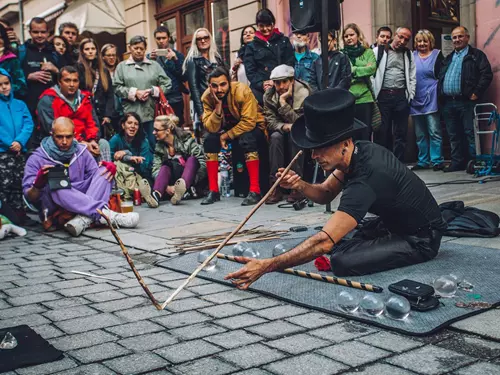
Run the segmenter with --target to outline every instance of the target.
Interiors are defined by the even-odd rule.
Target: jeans
[[[415,125],[416,139],[419,151],[418,156],[418,164],[422,166],[437,165],[441,164],[444,160],[442,154],[442,139],[440,123],[440,117],[438,112],[422,115],[417,115],[413,116],[414,124]]]
[[[407,138],[408,126],[408,119],[410,108],[408,101],[406,97],[405,90],[382,90],[378,97],[378,102],[382,120],[381,126],[375,137],[375,142],[380,145],[385,147],[393,152],[400,161],[404,162]]]
[[[474,110],[475,102],[465,99],[459,99],[447,98],[443,110],[443,114],[445,121],[448,134],[450,139],[451,151],[451,164],[455,166],[465,166],[466,160],[474,159],[476,155],[475,138],[473,122],[474,118]]]

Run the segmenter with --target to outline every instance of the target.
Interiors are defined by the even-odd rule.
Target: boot
[[[277,187],[273,192],[271,196],[266,200],[265,204],[267,205],[276,204],[283,200],[284,196],[284,195],[280,187]]]
[[[243,202],[240,204],[243,206],[248,206],[257,204],[261,199],[261,195],[254,192],[249,192],[246,198],[244,198]]]
[[[201,205],[207,205],[215,203],[216,201],[220,201],[220,194],[217,192],[210,191],[206,197],[202,200]]]

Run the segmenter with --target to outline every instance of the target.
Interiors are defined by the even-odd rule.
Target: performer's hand
[[[280,186],[285,189],[289,189],[298,190],[300,191],[303,181],[300,176],[296,173],[294,171],[290,170],[284,177],[280,183]],[[286,168],[279,168],[275,177],[280,178],[283,173],[285,169]]]
[[[101,176],[104,176],[107,181],[111,182],[116,174],[117,169],[115,164],[113,162],[101,161],[99,164],[99,166],[103,166],[107,169],[101,173]]]
[[[48,180],[48,173],[50,169],[54,167],[53,165],[46,165],[42,166],[37,173],[33,186],[37,189],[41,189],[47,184]]]
[[[245,262],[246,264],[241,268],[237,271],[229,274],[225,276],[224,280],[229,280],[239,289],[245,290],[249,288],[251,284],[257,280],[263,275],[268,272],[270,263],[270,259],[257,259],[241,257],[234,257],[239,262]]]
[[[226,134],[228,133],[224,133],[220,135],[220,143],[222,148],[226,150],[228,149],[227,140],[228,142],[229,136]]]

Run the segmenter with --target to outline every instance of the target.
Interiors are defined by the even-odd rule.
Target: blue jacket
[[[171,103],[175,103],[179,102],[183,100],[181,90],[183,89],[182,85],[184,80],[182,71],[182,67],[184,62],[184,58],[183,54],[176,50],[173,50],[177,57],[176,61],[169,60],[162,56],[158,56],[155,61],[158,62],[165,72],[166,75],[170,78],[171,82],[171,87],[169,91],[165,93],[167,100]],[[148,54],[146,58],[150,58],[150,54]]]
[[[13,87],[8,98],[0,94],[0,152],[3,153],[8,152],[13,141],[19,142],[22,147],[22,151],[26,153],[26,146],[30,138],[34,128],[32,117],[26,105],[23,101],[13,98]],[[7,76],[12,84],[12,78],[6,70],[0,68],[0,75]]]
[[[311,78],[311,73],[312,67],[314,63],[319,57],[319,55],[313,52],[308,49],[306,49],[305,55],[298,62],[296,57],[295,59],[295,79],[299,80],[308,84],[310,84]]]

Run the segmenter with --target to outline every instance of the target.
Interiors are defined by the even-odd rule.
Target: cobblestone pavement
[[[500,374],[500,346],[499,309],[460,322],[432,336],[421,338],[404,336],[289,304],[251,292],[238,291],[230,287],[197,279],[170,305],[168,311],[157,311],[144,295],[108,230],[90,230],[77,239],[60,232],[49,234],[29,230],[29,236],[0,242],[0,328],[28,324],[66,355],[63,360],[6,373],[10,375],[156,374],[243,374],[248,375],[271,374],[388,374],[392,375],[433,374],[474,375]],[[157,211],[141,207],[141,225],[133,230],[120,230],[120,234],[128,246],[141,273],[157,298],[163,301],[187,276],[153,265],[173,254],[167,239],[177,236],[226,231],[233,228],[250,209],[239,206],[240,200],[233,198],[204,209],[197,201],[185,202],[176,208],[165,202]],[[490,183],[483,185],[446,185],[431,189],[439,201],[459,199],[471,205],[500,212],[499,183]],[[267,206],[261,209],[248,225],[261,224],[283,229],[296,224],[313,225],[325,222],[324,207],[305,208],[301,213]],[[500,249],[500,239],[447,239],[446,240]],[[420,175],[428,182],[463,179],[465,175],[425,172]],[[112,279],[99,279],[71,273],[72,270],[86,271]]]

